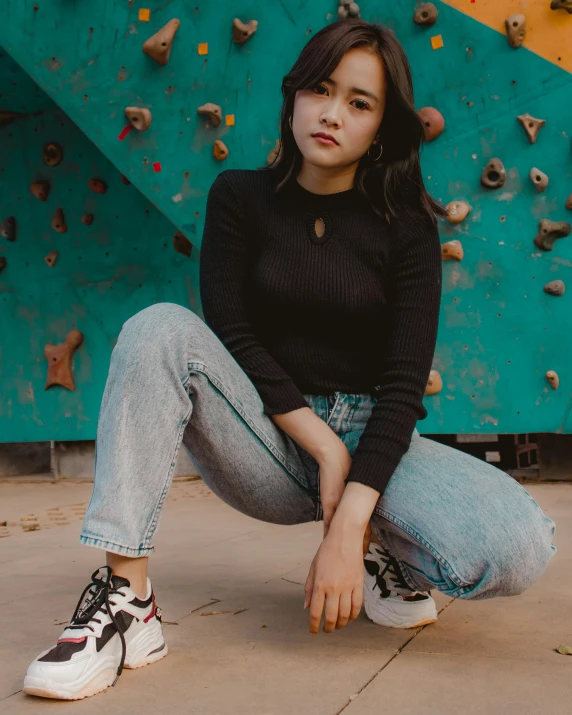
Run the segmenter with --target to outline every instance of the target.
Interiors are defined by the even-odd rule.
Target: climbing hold
[[[559,384],[559,378],[557,373],[553,370],[550,370],[545,373],[545,376],[548,381],[555,390],[558,388]]]
[[[214,127],[218,127],[221,123],[222,119],[222,110],[220,106],[213,103],[207,103],[197,108],[197,112],[199,115],[207,117],[211,122]]]
[[[51,222],[51,226],[56,232],[63,233],[67,232],[67,226],[65,222],[65,217],[62,209],[58,208],[55,213]]]
[[[50,184],[47,182],[37,182],[30,185],[30,190],[34,197],[41,201],[47,201],[50,191]]]
[[[59,251],[55,250],[46,255],[44,259],[48,266],[53,267],[55,264],[57,260],[58,254],[58,252]]]
[[[81,219],[84,224],[88,226],[92,225],[94,218],[94,214],[92,213],[88,213],[83,215],[82,215]]]
[[[446,216],[448,222],[457,224],[463,221],[471,210],[471,207],[466,202],[462,201],[453,201],[446,205],[446,208],[448,212],[447,217]]]
[[[0,224],[0,237],[4,238],[13,243],[16,239],[16,222],[15,217],[11,216],[2,221]]]
[[[540,129],[546,124],[546,120],[534,118],[530,114],[526,113],[527,114],[518,115],[517,119],[521,124],[525,130],[531,144],[535,144]]]
[[[277,158],[279,154],[280,150],[281,142],[277,138],[275,146],[271,149],[266,158],[266,164],[271,165]]]
[[[440,374],[437,370],[431,370],[429,376],[424,395],[433,395],[438,393],[442,390],[443,386],[442,378]]]
[[[62,146],[54,142],[50,142],[43,146],[43,156],[45,163],[52,167],[56,166],[62,161],[63,157],[63,151]]]
[[[481,175],[481,184],[488,188],[498,188],[504,185],[506,178],[506,172],[503,164],[501,160],[497,158],[493,158],[485,167]]]
[[[413,18],[413,22],[418,25],[427,27],[434,25],[438,18],[438,11],[434,3],[428,2],[419,7],[414,13]]]
[[[543,192],[547,188],[549,181],[548,176],[537,168],[533,167],[529,173],[529,175],[536,188],[539,192]]]
[[[228,149],[222,141],[217,139],[214,143],[213,155],[216,159],[220,161],[224,160],[228,157],[229,153]]]
[[[7,264],[7,261],[5,257],[4,256],[0,256],[0,273],[4,270]]]
[[[176,251],[186,256],[187,257],[191,257],[192,247],[192,243],[178,230],[173,237],[173,245]]]
[[[101,194],[106,193],[107,189],[107,185],[103,180],[99,179],[91,179],[87,182],[89,187],[94,193]]]
[[[121,179],[123,184],[127,185],[131,184],[130,180],[123,174],[121,174]]]
[[[538,227],[539,229],[537,236],[534,238],[534,242],[537,247],[545,251],[553,250],[555,240],[569,235],[571,231],[571,225],[564,221],[557,222],[546,219],[542,219],[539,223]]]
[[[555,280],[548,283],[544,286],[544,291],[551,295],[558,296],[562,296],[565,292],[565,283],[561,280]]]
[[[165,65],[168,63],[174,38],[180,25],[180,20],[175,18],[169,21],[163,28],[146,40],[142,47],[143,51],[149,56],[160,64]]]
[[[51,385],[59,385],[75,392],[75,386],[72,373],[72,361],[73,355],[78,346],[83,342],[83,334],[78,330],[72,330],[68,334],[64,343],[56,345],[47,344],[44,348],[44,354],[48,362],[48,371],[46,383],[44,389],[48,389]]]
[[[505,27],[509,44],[512,48],[517,48],[521,47],[524,41],[526,29],[525,25],[527,20],[523,14],[512,14],[505,19]]]
[[[146,108],[132,107],[133,106],[125,108],[125,115],[132,126],[139,131],[145,131],[150,127],[152,119],[152,115],[149,109]]]
[[[453,260],[462,261],[464,254],[461,242],[458,240],[452,240],[441,245],[442,261]]]
[[[437,138],[441,134],[444,129],[445,123],[442,114],[436,109],[432,107],[422,107],[417,113],[423,122],[425,129],[425,137],[426,141],[431,141]]]
[[[358,4],[354,2],[350,2],[347,0],[339,0],[338,15],[338,19],[341,20],[347,19],[349,17],[360,18],[360,9]]]
[[[570,194],[565,204],[565,208],[571,210],[572,210],[572,194]]]
[[[565,10],[572,15],[572,0],[552,0],[550,7],[550,9],[555,10],[561,9]]]
[[[234,42],[238,44],[244,44],[256,32],[258,25],[258,20],[251,20],[246,24],[241,22],[239,18],[234,18],[232,28]]]

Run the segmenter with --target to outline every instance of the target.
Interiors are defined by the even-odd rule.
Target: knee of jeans
[[[128,336],[131,340],[135,339],[139,345],[142,340],[154,343],[159,342],[170,334],[180,334],[186,326],[202,319],[189,309],[178,304],[167,302],[161,302],[149,306],[139,311],[129,318],[123,325],[117,342]]]

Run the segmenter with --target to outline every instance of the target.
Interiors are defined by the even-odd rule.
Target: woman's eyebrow
[[[351,92],[361,94],[369,97],[376,101],[379,101],[376,95],[366,90],[356,87],[351,87],[350,90]],[[336,86],[337,86],[337,82],[330,77],[323,80]]]

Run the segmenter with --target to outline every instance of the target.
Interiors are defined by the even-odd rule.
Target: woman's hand
[[[305,586],[305,601],[304,608],[310,607],[310,634],[318,633],[323,610],[325,606],[324,633],[345,627],[349,621],[357,619],[363,603],[363,554],[364,534],[359,528],[340,525],[338,521],[338,526],[333,526],[327,538],[323,540],[313,560]]]
[[[345,487],[345,480],[349,473],[352,461],[349,451],[343,442],[336,436],[329,446],[327,452],[322,455],[318,461],[319,467],[319,480],[320,496],[323,512],[324,529],[323,536],[325,538],[329,530],[333,516],[342,498]]]

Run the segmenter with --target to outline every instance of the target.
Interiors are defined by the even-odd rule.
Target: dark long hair
[[[258,168],[274,172],[278,190],[300,172],[303,158],[288,122],[293,113],[295,95],[298,90],[313,88],[331,74],[347,51],[354,48],[364,48],[377,53],[383,62],[387,81],[386,107],[378,133],[383,149],[380,160],[373,160],[366,154],[360,158],[354,184],[370,203],[374,211],[389,222],[405,206],[421,209],[435,224],[437,216],[445,216],[447,212],[444,206],[430,196],[423,184],[419,155],[420,148],[425,139],[424,125],[414,106],[412,78],[408,59],[401,45],[390,29],[355,18],[350,18],[332,23],[319,30],[305,45],[290,72],[284,76],[282,83],[283,104],[281,112],[279,148],[272,164]],[[378,144],[373,147],[374,156],[378,153]]]

